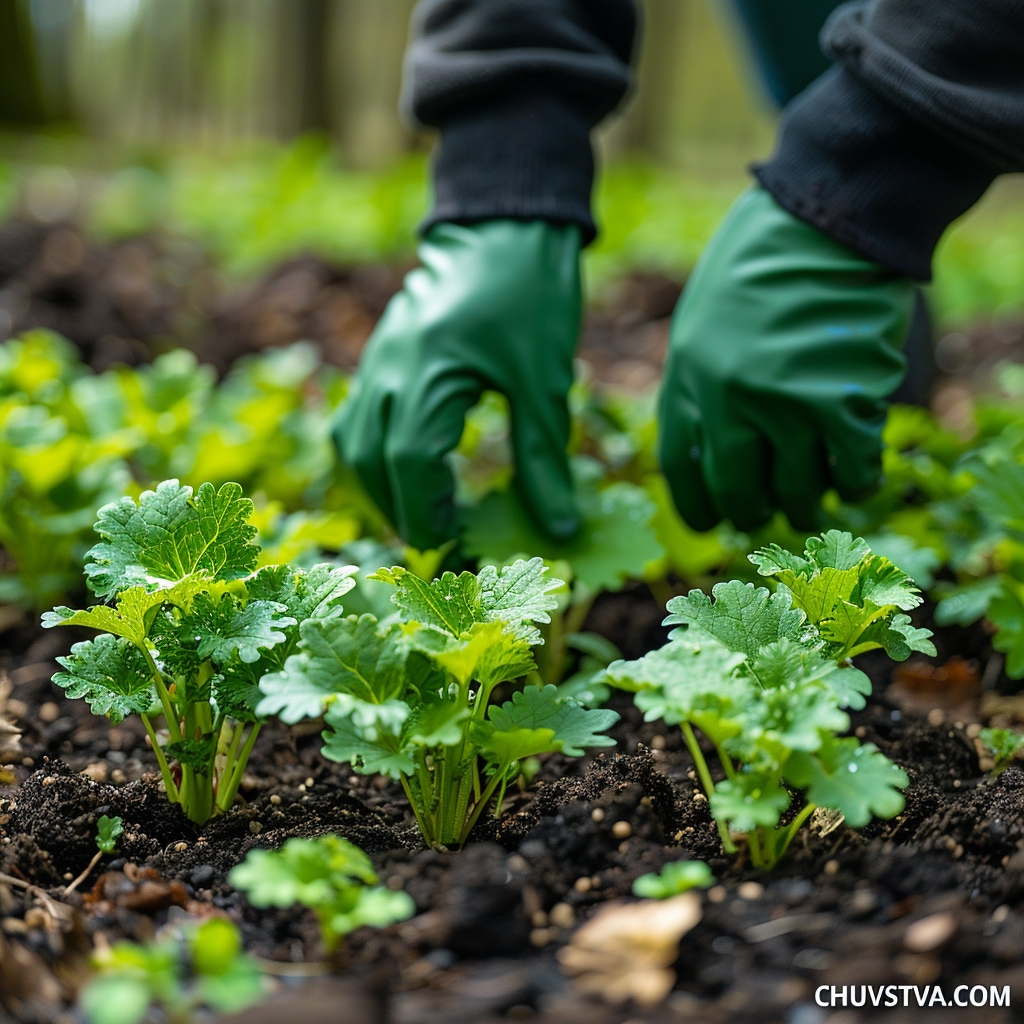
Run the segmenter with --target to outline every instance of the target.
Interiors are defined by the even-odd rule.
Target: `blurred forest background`
[[[414,0],[0,0],[0,120],[11,126],[76,128],[94,139],[125,145],[174,144],[217,149],[260,138],[287,140],[308,131],[328,134],[354,168],[377,168],[426,143],[402,123],[397,112],[402,62]],[[748,74],[722,0],[644,0],[646,22],[637,88],[624,113],[602,135],[607,153],[636,152],[681,167],[704,167],[719,160],[730,168],[768,150],[773,117]]]
[[[73,221],[102,244],[137,236],[185,239],[198,246],[224,278],[251,279],[304,252],[337,266],[376,261],[400,269],[412,258],[416,226],[428,203],[425,162],[433,139],[403,123],[398,112],[403,57],[414,0],[0,0],[0,218],[51,225]],[[749,163],[770,154],[777,116],[757,77],[726,0],[641,0],[645,17],[636,86],[625,105],[597,132],[602,168],[595,200],[602,234],[586,255],[591,298],[607,296],[607,285],[647,271],[668,277],[677,290],[730,203],[746,184]],[[1019,321],[1024,307],[1024,189],[1019,176],[1004,176],[973,212],[947,233],[938,255],[932,305],[940,326],[1009,318]],[[12,326],[37,322],[10,312]],[[671,307],[671,288],[654,305]]]

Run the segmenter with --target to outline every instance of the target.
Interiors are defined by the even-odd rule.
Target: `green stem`
[[[230,773],[227,786],[222,792],[218,792],[216,807],[220,812],[224,812],[231,806],[237,793],[246,766],[257,736],[261,728],[261,723],[253,723],[252,728],[238,757],[237,762],[232,766],[229,761],[225,770]],[[239,732],[241,732],[241,723],[239,723]]]
[[[463,845],[476,823],[482,811],[486,807],[498,784],[504,777],[508,769],[508,763],[503,763],[490,780],[481,798],[476,804],[459,838],[459,846]]]
[[[808,802],[795,819],[782,832],[782,840],[779,847],[776,861],[782,857],[801,826],[813,812],[817,806]]]
[[[735,778],[737,773],[729,755],[718,742],[713,741],[717,753],[727,776],[730,780]]]
[[[436,841],[431,829],[428,829],[427,824],[421,814],[406,776],[402,775],[400,780],[417,822],[418,827],[428,844],[433,847]]]
[[[180,801],[180,795],[178,789],[173,780],[169,765],[163,752],[158,742],[154,728],[147,714],[139,713],[151,741],[151,745],[157,759],[169,801],[173,803]]]
[[[762,853],[760,839],[761,828],[758,828],[748,834],[747,839],[751,862],[752,866],[760,870],[764,870],[765,859]]]
[[[715,788],[705,759],[694,734],[689,722],[683,721],[681,727],[685,742],[690,752],[710,806],[710,801]],[[724,822],[715,819],[719,834],[725,851],[730,854],[737,853],[737,848],[731,839],[727,828]]]
[[[163,711],[171,741],[176,743],[182,739],[182,733],[170,699],[170,695],[164,682],[163,677],[146,645],[136,645],[143,654],[151,671],[156,691]]]

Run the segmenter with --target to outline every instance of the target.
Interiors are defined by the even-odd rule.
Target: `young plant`
[[[205,1007],[219,1014],[235,1013],[261,1000],[268,989],[255,961],[242,952],[238,929],[224,918],[214,918],[177,936],[142,945],[124,941],[107,948],[93,959],[98,974],[83,990],[79,1001],[88,1024],[136,1024],[147,1016],[154,1004],[161,1010],[160,1019],[176,1024],[187,1024],[199,1009]]]
[[[1024,749],[1024,735],[1005,729],[986,728],[981,730],[978,738],[994,763],[992,774],[997,775],[1004,771]]]
[[[109,817],[103,814],[97,821],[97,828],[96,845],[100,854],[106,853],[110,854],[115,852],[117,841],[124,831],[122,818],[118,816]]]
[[[770,870],[816,807],[838,810],[852,827],[864,826],[873,814],[890,818],[902,809],[907,776],[872,744],[841,736],[851,724],[843,708],[863,708],[871,685],[866,676],[848,662],[853,655],[879,646],[898,661],[915,651],[934,654],[928,631],[914,628],[905,612],[921,601],[908,576],[849,534],[833,531],[809,540],[803,558],[772,545],[749,556],[762,574],[779,580],[776,592],[735,581],[716,584],[711,597],[698,590],[670,600],[665,624],[676,626],[667,645],[635,661],[614,663],[607,671],[608,683],[636,693],[635,701],[647,719],[679,724],[727,852],[736,852],[733,833],[745,838],[752,865]],[[716,784],[694,731],[699,730],[713,746],[725,778]],[[792,803],[791,791],[802,791],[804,803],[783,827],[778,824]]]
[[[103,856],[115,852],[118,840],[124,831],[122,818],[118,816],[110,817],[103,815],[97,820],[97,834],[95,838],[97,850],[84,870],[72,881],[67,885],[64,891],[65,895],[77,889],[86,879]]]
[[[262,722],[255,710],[262,676],[280,669],[297,644],[300,624],[309,618],[324,622],[341,614],[340,599],[351,587],[354,568],[269,566],[254,572],[260,550],[248,520],[254,508],[237,484],[203,485],[196,491],[171,479],[142,494],[138,503],[127,497],[100,510],[95,528],[102,538],[86,555],[85,573],[89,587],[108,603],[77,611],[61,606],[43,616],[43,626],[78,625],[104,631],[94,639],[75,644],[53,680],[72,697],[83,697],[94,711],[117,723],[132,712],[139,715],[150,738],[169,798],[198,824],[232,804]],[[167,739],[159,737],[152,718],[163,714]]]
[[[408,894],[381,886],[368,857],[357,847],[336,835],[326,835],[314,840],[291,838],[278,851],[254,850],[228,874],[231,884],[244,891],[250,903],[257,907],[288,907],[301,904],[314,910],[319,922],[323,941],[328,950],[333,950],[341,938],[360,926],[383,927],[410,918],[415,912],[415,904]]]
[[[715,884],[715,879],[707,864],[701,861],[678,861],[667,863],[658,874],[651,873],[640,876],[634,881],[632,889],[634,895],[642,898],[655,899],[668,899],[694,888],[707,888]]]
[[[380,621],[372,614],[309,621],[301,626],[299,652],[287,660],[282,672],[264,677],[258,714],[277,714],[288,723],[325,714],[324,755],[364,773],[381,773],[401,781],[426,842],[437,847],[463,844],[482,812],[496,797],[495,814],[499,813],[506,785],[518,776],[522,760],[554,750],[577,756],[587,747],[612,745],[613,740],[600,734],[618,718],[614,711],[588,710],[573,700],[560,697],[553,685],[526,687],[500,706],[489,704],[496,687],[534,672],[533,647],[542,641],[537,624],[547,622],[560,581],[549,578],[540,557],[503,567],[486,566],[477,574],[447,572],[430,583],[399,566],[381,569],[370,579],[392,586],[397,621]]]

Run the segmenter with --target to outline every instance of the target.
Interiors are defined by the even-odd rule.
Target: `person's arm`
[[[553,537],[566,538],[579,528],[567,453],[570,420],[567,405],[581,312],[580,249],[595,233],[589,204],[594,170],[589,131],[623,96],[629,81],[628,61],[636,27],[632,0],[423,0],[417,9],[406,71],[405,106],[414,117],[441,130],[433,167],[435,204],[425,222],[418,252],[421,266],[409,274],[369,340],[352,390],[335,423],[334,437],[341,456],[359,475],[368,492],[406,540],[420,548],[438,546],[456,533],[452,478],[445,457],[459,442],[466,412],[488,388],[508,397],[518,490],[537,523]]]
[[[823,47],[837,64],[795,99],[786,110],[775,155],[754,172],[781,207],[870,259],[923,282],[930,278],[932,253],[945,228],[979,199],[997,174],[1024,169],[1024,2],[1020,0],[875,0],[844,5],[833,14],[822,31]]]
[[[839,8],[822,30],[826,49],[837,62],[787,107],[776,154],[755,172],[762,184],[739,199],[702,255],[674,315],[660,403],[660,458],[676,504],[691,526],[706,529],[725,517],[742,529],[755,528],[781,508],[798,528],[814,529],[822,494],[830,487],[854,501],[880,479],[885,400],[904,375],[903,345],[913,302],[913,280],[929,280],[933,250],[945,227],[978,200],[997,174],[1024,168],[1024,0],[875,0]]]
[[[594,170],[589,134],[592,128],[621,101],[631,81],[630,62],[638,19],[633,0],[421,0],[414,14],[412,41],[407,54],[402,106],[419,123],[439,128],[440,138],[433,160],[434,205],[422,227],[441,222],[469,223],[499,218],[579,224],[586,244],[596,234],[589,204]]]

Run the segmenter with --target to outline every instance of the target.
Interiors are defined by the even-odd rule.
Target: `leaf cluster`
[[[979,734],[979,738],[985,749],[990,755],[994,763],[994,773],[999,774],[1009,766],[1024,750],[1024,735],[1007,729],[985,728]]]
[[[89,1024],[138,1024],[155,1005],[169,1020],[187,1020],[197,1009],[206,1008],[220,1014],[232,1014],[261,1000],[267,993],[266,983],[254,960],[242,952],[241,938],[236,927],[226,919],[215,917],[176,936],[145,944],[121,942],[109,947],[93,961],[98,974],[83,988],[80,998],[81,1009]]]
[[[368,858],[358,847],[335,835],[326,835],[314,840],[291,838],[277,851],[251,850],[243,862],[231,870],[229,877],[231,884],[246,892],[249,902],[257,907],[302,905],[313,909],[317,916],[325,946],[332,950],[341,938],[360,926],[384,927],[412,916],[416,906],[406,893],[381,886]]]
[[[854,828],[866,824],[874,814],[888,818],[902,810],[906,775],[873,746],[840,735],[850,727],[845,708],[863,708],[871,682],[849,662],[850,655],[879,646],[898,656],[930,647],[927,630],[914,630],[903,610],[920,600],[904,574],[848,534],[831,532],[809,541],[803,558],[773,546],[750,556],[761,573],[781,580],[774,592],[738,581],[717,583],[710,596],[698,590],[670,600],[665,624],[677,626],[666,645],[637,660],[612,663],[605,676],[611,685],[632,691],[646,718],[681,725],[727,847],[731,845],[728,830],[748,836],[752,860],[766,867],[776,862],[804,818],[817,806],[837,809]],[[698,729],[713,743],[726,777],[714,784],[692,729]],[[777,828],[797,792],[803,792],[805,805],[787,827]]]
[[[118,816],[109,817],[101,814],[97,822],[96,846],[101,851],[109,854],[115,852],[117,841],[124,831],[122,818]]]
[[[651,873],[640,876],[633,882],[632,893],[639,898],[664,900],[679,895],[693,888],[707,888],[715,884],[715,878],[707,864],[701,861],[676,861],[665,864],[660,873]]]
[[[500,706],[488,703],[496,687],[528,675],[535,667],[532,648],[541,641],[538,623],[546,623],[556,603],[552,594],[562,583],[549,577],[541,558],[516,561],[504,567],[484,566],[478,574],[448,572],[429,582],[400,566],[381,569],[369,579],[393,587],[392,600],[397,614],[384,622],[371,614],[308,621],[300,627],[299,651],[286,662],[282,671],[262,678],[259,714],[278,714],[286,723],[325,714],[324,755],[367,773],[381,773],[403,781],[427,841],[444,844],[461,842],[496,789],[515,777],[521,760],[550,750],[580,755],[586,747],[609,745],[612,741],[601,734],[617,717],[610,711],[587,710],[575,701],[559,696],[554,686],[526,687]]]
[[[242,496],[239,484],[203,485],[196,491],[169,479],[136,500],[127,497],[100,509],[95,528],[102,538],[86,555],[85,575],[90,588],[106,602],[80,611],[61,606],[43,616],[43,626],[78,625],[102,631],[95,639],[76,643],[53,680],[71,696],[85,699],[94,712],[117,722],[132,713],[140,714],[151,734],[169,794],[198,822],[229,806],[251,744],[239,743],[246,724],[258,729],[259,682],[266,674],[278,671],[297,644],[300,622],[313,618],[323,622],[341,614],[340,598],[352,587],[354,567],[315,566],[307,570],[286,566],[256,567],[260,551],[251,523],[252,502]],[[162,749],[156,741],[148,716],[163,713],[171,736]],[[218,755],[228,762],[216,779]],[[172,760],[180,769],[180,780],[170,768]]]

